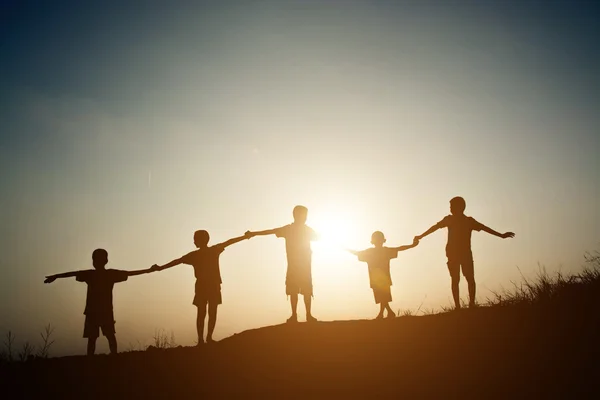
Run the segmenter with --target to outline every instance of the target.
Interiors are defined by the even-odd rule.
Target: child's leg
[[[218,304],[217,302],[209,302],[208,307],[208,328],[206,341],[208,342],[212,342],[213,341],[212,336],[215,328],[217,316],[217,312]]]
[[[476,288],[476,284],[474,278],[469,278],[471,279],[467,279],[468,284],[469,300],[469,306],[472,307],[475,305]]]
[[[117,342],[116,337],[114,333],[106,335],[106,337],[108,341],[110,352],[112,355],[117,354]]]
[[[311,295],[304,294],[303,297],[304,297],[304,301],[306,312],[307,319],[312,316],[311,309],[312,302],[312,298]]]
[[[474,269],[473,260],[462,263],[462,271],[468,284],[469,300],[469,306],[471,307],[475,306],[476,290],[476,285],[474,277]]]
[[[204,329],[204,323],[206,316],[206,309],[207,305],[205,302],[201,302],[203,303],[197,305],[198,310],[197,315],[197,325],[198,341],[198,345],[200,345],[205,342],[204,341],[203,335]]]
[[[451,286],[453,298],[455,304],[455,308],[458,309],[460,308],[459,281],[460,283],[460,263],[455,261],[450,261],[449,259],[448,263],[448,267],[451,277]]]
[[[298,294],[296,293],[292,293],[294,294],[290,294],[290,302],[291,306],[292,316],[293,317],[297,316],[297,312]]]
[[[311,310],[312,298],[312,294],[304,294],[304,300],[306,311],[306,321],[309,322],[316,322],[317,320],[312,314]]]
[[[90,314],[85,316],[84,329],[83,337],[88,339],[87,348],[87,355],[91,356],[95,354],[96,345],[96,341],[99,336],[100,332],[100,324],[98,318],[98,316],[94,314]]]
[[[385,307],[384,307],[387,311],[388,315],[386,316],[391,317],[395,317],[395,314],[391,308],[389,304],[389,302],[385,302]],[[383,306],[383,303],[382,304]]]
[[[95,337],[90,337],[88,338],[87,351],[87,355],[90,356],[94,355],[96,346],[96,342],[97,338]]]
[[[380,311],[377,317],[378,318],[383,318],[384,314],[385,306],[384,302],[380,302]]]
[[[458,278],[452,278],[451,288],[452,290],[453,299],[455,304],[455,308],[458,309],[462,306],[460,306],[459,284],[460,279]]]

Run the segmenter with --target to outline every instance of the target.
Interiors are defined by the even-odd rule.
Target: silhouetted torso
[[[286,250],[288,265],[302,263],[310,263],[312,253],[310,241],[312,240],[316,240],[317,236],[315,231],[307,225],[293,223],[275,230],[276,237],[285,238],[286,242]]]
[[[112,293],[114,284],[120,282],[126,281],[128,277],[128,272],[117,270],[110,269],[106,270],[91,270],[79,271],[76,276],[76,280],[87,283],[87,296],[84,314],[88,315],[93,314],[107,314],[112,313],[113,309]]]
[[[482,225],[473,218],[463,215],[454,215],[450,214],[443,219],[436,225],[440,228],[448,227],[448,238],[446,248],[446,254],[448,258],[455,258],[472,257],[471,246],[471,235],[472,231],[479,231],[482,229]]]
[[[398,254],[398,250],[386,247],[374,247],[358,252],[358,258],[360,261],[367,262],[371,288],[377,289],[378,288],[392,285],[390,270],[390,260],[396,258]]]
[[[224,247],[218,246],[212,246],[192,251],[183,257],[183,263],[188,264],[193,266],[196,279],[196,288],[212,288],[220,286],[222,282],[220,273],[219,260],[220,254],[224,251]]]

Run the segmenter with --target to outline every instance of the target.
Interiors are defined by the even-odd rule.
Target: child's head
[[[208,244],[210,237],[209,238],[209,233],[205,230],[199,230],[194,233],[194,244],[199,248],[206,247]]]
[[[455,215],[462,215],[464,212],[466,207],[466,203],[464,199],[461,197],[455,197],[450,200],[450,209],[452,214]]]
[[[305,223],[307,219],[307,217],[308,209],[305,207],[301,205],[297,205],[293,210],[293,212],[294,222],[299,223]]]
[[[101,248],[94,250],[92,255],[93,265],[95,269],[103,269],[108,262],[108,254],[106,250],[104,249],[99,249]]]
[[[381,247],[386,241],[384,234],[380,231],[374,231],[371,237],[371,244],[372,244],[376,247]]]

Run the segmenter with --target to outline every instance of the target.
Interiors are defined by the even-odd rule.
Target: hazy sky
[[[368,248],[371,231],[383,230],[391,247],[406,244],[448,213],[448,200],[459,194],[467,200],[467,214],[498,231],[515,231],[516,238],[504,240],[482,233],[472,235],[479,300],[525,276],[534,277],[540,263],[550,271],[580,269],[585,251],[600,249],[600,115],[599,7],[592,1],[245,1],[235,2],[96,2],[50,2],[4,1],[0,7],[0,254],[0,335],[11,329],[19,340],[37,340],[40,327],[49,322],[56,326],[55,354],[84,353],[83,313],[86,286],[71,279],[43,285],[44,275],[91,267],[91,252],[100,246],[109,250],[109,268],[137,269],[167,262],[193,249],[193,231],[207,228],[214,244],[251,230],[272,228],[291,222],[293,205],[304,204],[310,209],[308,223],[328,238],[358,249]],[[224,294],[214,338],[219,339],[243,330],[283,322],[290,315],[285,293],[285,249],[282,239],[261,237],[229,247],[221,258]],[[167,271],[135,277],[114,287],[117,338],[123,351],[137,340],[145,344],[157,328],[173,331],[179,344],[192,345],[195,339],[194,275],[191,266],[180,266]],[[325,243],[314,245],[314,315],[321,320],[372,318],[378,311],[369,288],[367,265]],[[392,262],[394,309],[436,308],[452,304],[444,253],[446,231],[439,231]],[[103,337],[98,350],[107,351]],[[460,285],[466,299],[466,282]]]

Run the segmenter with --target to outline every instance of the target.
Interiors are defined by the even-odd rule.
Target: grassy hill
[[[58,397],[107,398],[410,398],[599,398],[600,357],[600,267],[570,278],[541,276],[537,282],[525,282],[508,294],[498,294],[488,306],[423,316],[409,316],[379,321],[344,321],[286,324],[246,331],[200,349],[183,347],[122,353],[116,356],[101,355],[90,358],[83,356],[42,359],[21,363],[4,363],[0,370],[4,388],[24,398]]]

